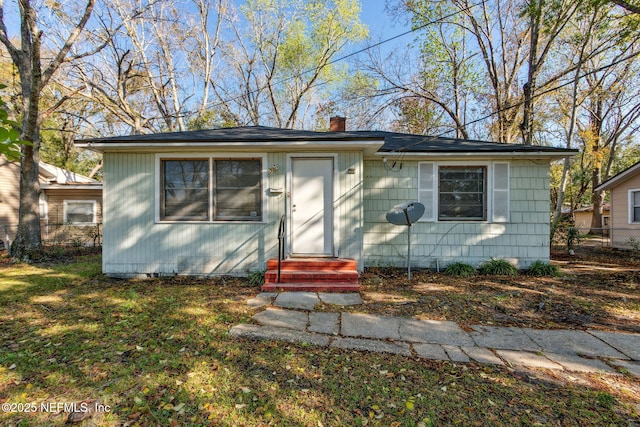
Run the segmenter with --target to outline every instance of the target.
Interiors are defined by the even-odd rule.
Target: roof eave
[[[363,151],[368,155],[372,155],[384,145],[382,140],[376,140],[313,140],[273,141],[202,142],[198,141],[178,142],[146,142],[142,143],[128,142],[113,142],[107,143],[97,142],[75,143],[77,147],[101,153],[110,152],[174,152],[181,149],[187,149],[191,151],[256,151],[256,149],[267,152],[286,151],[301,151],[320,150],[343,151]]]
[[[95,183],[71,184],[60,184],[56,183],[52,184],[48,183],[44,183],[40,185],[40,188],[44,190],[62,189],[67,190],[67,189],[78,190],[103,190],[103,184],[97,182]]]
[[[419,152],[376,152],[374,158],[389,157],[397,157],[408,158],[417,160],[422,158],[426,159],[429,158],[448,159],[471,158],[480,160],[500,158],[505,159],[544,159],[557,160],[571,157],[577,154],[578,150],[564,150],[560,151],[501,151],[497,152],[485,151],[466,151],[462,152],[458,151],[449,151],[445,152],[441,151]]]
[[[600,191],[609,190],[630,178],[634,176],[637,172],[640,173],[640,162],[609,179],[593,189],[597,192]]]

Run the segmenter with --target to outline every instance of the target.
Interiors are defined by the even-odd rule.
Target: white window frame
[[[438,205],[436,206],[435,217],[440,222],[445,222],[449,223],[454,222],[488,222],[491,217],[489,198],[490,169],[489,165],[481,164],[461,164],[451,165],[441,163],[437,165],[436,177],[437,199]],[[483,190],[482,194],[484,199],[483,202],[483,218],[467,217],[453,217],[445,219],[442,219],[440,213],[440,176],[441,169],[462,169],[467,167],[472,168],[484,169],[483,178]]]
[[[95,225],[97,222],[97,204],[96,200],[77,200],[72,199],[68,200],[63,200],[63,223],[65,224],[82,226],[83,225]],[[92,215],[93,217],[92,222],[72,223],[68,221],[68,210],[70,205],[79,203],[86,203],[92,205]]]
[[[428,194],[430,189],[421,187],[420,165],[425,164],[430,164],[432,169],[432,180],[433,187],[430,199],[432,216],[425,215],[418,222],[451,223],[459,222],[464,223],[508,223],[510,220],[510,198],[511,188],[510,186],[511,174],[510,162],[500,161],[422,161],[418,163],[418,200],[425,204],[430,202],[420,198],[420,194]],[[463,219],[455,219],[443,221],[438,219],[439,205],[439,171],[441,166],[448,166],[461,167],[465,166],[478,167],[486,167],[486,173],[486,218],[485,220],[473,219],[469,220]],[[500,191],[506,192],[507,213],[506,218],[498,218],[494,215],[495,209],[494,203],[495,199],[495,192]],[[495,189],[495,165],[507,165],[507,188]]]
[[[636,193],[640,193],[640,188],[636,188],[638,189],[632,189],[628,190],[628,223],[631,224],[640,224],[640,220],[634,220],[634,207],[636,207],[634,204],[634,194]]]
[[[268,222],[268,202],[265,192],[268,187],[267,183],[268,173],[266,168],[267,162],[267,154],[254,153],[237,153],[233,152],[209,153],[190,153],[170,152],[170,153],[155,154],[155,177],[154,200],[154,211],[155,223],[165,224],[169,223],[184,224],[188,223],[195,224],[263,224]],[[248,220],[223,220],[213,219],[213,198],[214,186],[213,165],[215,160],[229,160],[232,159],[260,159],[262,172],[261,177],[262,192],[261,196],[262,212],[261,219],[256,221]],[[161,170],[162,160],[171,160],[174,159],[197,159],[208,160],[209,164],[209,220],[169,220],[161,219],[160,212],[162,184],[162,174]]]
[[[45,192],[41,192],[39,199],[39,205],[40,219],[48,221],[48,200],[47,196]],[[64,212],[64,207],[63,210]]]

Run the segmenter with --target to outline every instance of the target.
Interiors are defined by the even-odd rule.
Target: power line
[[[428,22],[399,34],[388,38],[353,52],[327,62],[322,68],[340,62],[397,39],[423,29],[429,26],[453,17],[457,15],[468,11],[486,2],[483,0],[479,2],[436,19]],[[267,84],[259,88],[254,89],[240,95],[221,101],[209,104],[209,107],[214,107],[224,105],[242,98],[247,95],[253,95],[267,88]],[[278,85],[283,84],[302,76],[318,70],[314,68],[310,68],[292,76],[274,82],[274,85]]]
[[[631,59],[640,55],[640,51],[626,56],[611,63],[590,71],[586,72],[578,77],[551,88],[546,89],[534,95],[533,98],[536,99],[547,94],[558,90],[564,87],[574,83],[576,79],[579,80],[590,75],[600,72]],[[498,110],[479,118],[465,123],[452,129],[437,135],[433,135],[436,137],[440,137],[464,127],[483,121],[496,115],[514,108],[522,106],[524,103],[524,99],[506,107]]]
[[[564,87],[574,83],[576,79],[579,80],[590,75],[603,71],[640,55],[640,51],[638,51],[596,69],[586,72],[576,78],[548,89],[546,89],[534,95],[533,98],[537,98],[558,90]],[[462,125],[436,135],[430,135],[434,138],[438,138],[462,128],[485,120],[505,111],[522,106],[524,104],[524,100],[515,103],[507,107],[498,110],[477,119],[467,122]],[[420,145],[422,142],[417,142],[401,148],[396,153],[396,157],[392,167],[387,170],[395,171],[396,164],[400,164],[398,171],[402,169],[402,164],[408,149]]]

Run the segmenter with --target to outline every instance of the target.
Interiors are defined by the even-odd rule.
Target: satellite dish
[[[419,220],[423,215],[425,211],[425,206],[418,202],[407,202],[402,204],[394,206],[392,209],[387,212],[386,217],[387,221],[395,225],[402,225],[407,226],[408,238],[407,265],[408,275],[408,279],[411,279],[411,232],[411,225]]]
[[[386,217],[387,221],[395,225],[402,225],[409,226],[419,220],[424,214],[425,210],[425,206],[418,202],[407,202],[393,207],[392,209],[387,212]]]

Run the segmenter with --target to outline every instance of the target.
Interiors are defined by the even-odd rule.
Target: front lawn
[[[329,426],[340,425],[400,426],[461,425],[632,425],[640,423],[640,387],[631,375],[587,375],[443,362],[274,342],[256,342],[231,338],[227,333],[233,325],[248,321],[255,312],[245,302],[259,291],[241,279],[202,279],[176,278],[122,281],[100,275],[100,256],[91,256],[42,266],[10,265],[0,266],[0,403],[11,405],[0,410],[0,425],[63,425],[70,413],[64,409],[30,412],[6,412],[46,404],[55,409],[57,403],[100,404],[101,410],[79,425],[222,425],[226,426],[291,425]],[[520,281],[537,280],[522,277],[506,279],[471,278],[451,280],[441,275],[417,276],[411,284],[389,277],[400,273],[380,272],[365,279],[365,304],[352,310],[442,318],[461,322],[514,323],[518,297],[529,292]],[[617,308],[607,305],[604,311],[622,316],[638,316],[637,275],[636,279],[611,280],[594,294],[620,299]],[[543,279],[537,292],[546,296],[549,311],[560,301],[546,291],[565,296],[564,283],[574,284],[566,277],[558,279]],[[601,309],[601,301],[590,305],[585,292],[583,305],[569,299],[589,313]],[[551,327],[562,324],[556,319],[547,318]],[[482,292],[489,282],[498,287]]]
[[[364,305],[353,307],[354,311],[381,314],[413,316],[437,320],[452,320],[463,326],[477,324],[557,329],[592,329],[640,333],[640,254],[603,248],[581,248],[574,257],[560,253],[554,254],[553,264],[562,268],[559,277],[537,277],[521,274],[515,277],[507,276],[486,276],[479,274],[472,277],[454,277],[441,273],[426,271],[413,271],[410,283],[406,279],[406,270],[377,268],[369,270],[361,277]]]

